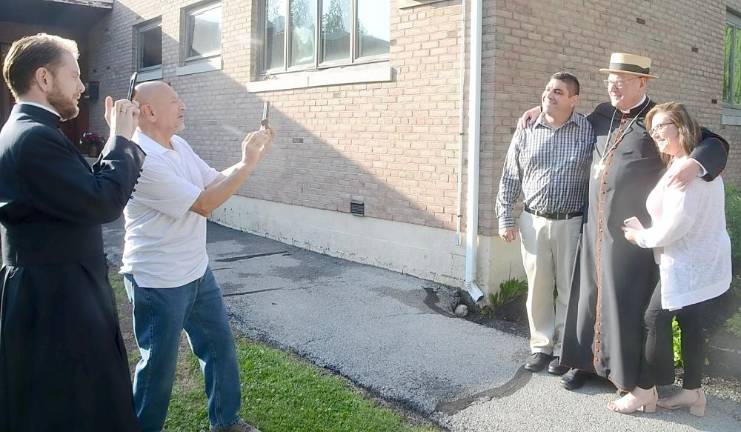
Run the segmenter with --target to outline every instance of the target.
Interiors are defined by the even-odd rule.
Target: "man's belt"
[[[555,220],[564,220],[576,217],[582,216],[583,213],[581,211],[577,212],[565,213],[557,213],[545,212],[533,210],[526,206],[523,209],[527,212],[534,215],[548,219]]]

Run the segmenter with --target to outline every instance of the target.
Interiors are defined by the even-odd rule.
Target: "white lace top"
[[[667,186],[669,175],[676,171],[677,163],[673,163],[649,195],[646,204],[652,222],[651,227],[637,232],[637,242],[641,247],[654,248],[660,272],[662,308],[672,310],[698,303],[718,296],[729,288],[732,276],[731,263],[731,244],[726,228],[724,194],[724,185],[720,176],[709,183],[697,177],[687,187],[685,191]],[[686,159],[682,157],[674,161],[678,162]]]

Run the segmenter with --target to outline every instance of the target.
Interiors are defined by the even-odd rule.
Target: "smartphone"
[[[260,121],[261,126],[266,128],[269,127],[269,118],[270,102],[266,101],[265,101],[263,106],[263,110],[261,122]]]
[[[636,216],[624,220],[624,225],[629,228],[639,230],[643,229],[643,227],[640,221]]]
[[[136,84],[138,72],[134,72],[131,77],[130,79],[128,91],[127,95],[127,99],[131,101],[133,98],[134,89]]]

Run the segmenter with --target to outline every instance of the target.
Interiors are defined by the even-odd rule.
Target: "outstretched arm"
[[[273,140],[273,130],[268,128],[247,135],[242,144],[242,159],[236,164],[223,171],[220,176],[205,189],[198,197],[189,210],[208,218],[212,211],[222,204],[238,190],[270,148]]]

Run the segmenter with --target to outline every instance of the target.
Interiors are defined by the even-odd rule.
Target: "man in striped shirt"
[[[528,281],[528,294],[526,306],[529,321],[531,354],[524,365],[525,369],[536,372],[548,366],[548,372],[560,375],[568,369],[559,364],[564,323],[571,285],[571,278],[582,219],[582,212],[587,195],[590,163],[595,137],[592,127],[585,116],[574,111],[579,99],[579,82],[575,76],[566,72],[560,72],[551,76],[542,95],[542,112],[535,122],[515,132],[506,157],[496,203],[500,236],[507,242],[514,241],[518,231],[512,213],[513,206],[522,191],[524,198],[524,209],[519,220],[519,230],[521,238],[521,253]],[[557,294],[554,298],[554,285]]]

